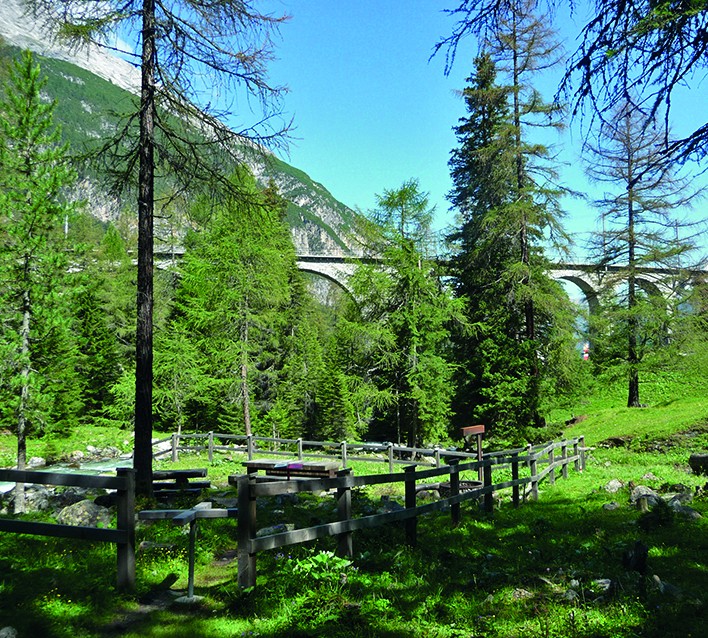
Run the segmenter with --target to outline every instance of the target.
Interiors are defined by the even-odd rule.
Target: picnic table
[[[156,497],[186,493],[197,494],[203,489],[208,489],[211,485],[210,481],[193,481],[190,479],[201,478],[207,477],[207,468],[196,468],[194,469],[160,470],[154,470],[152,474],[153,482],[153,491]]]
[[[340,467],[339,463],[335,461],[312,461],[269,459],[246,460],[242,463],[246,468],[247,474],[253,474],[262,471],[268,476],[290,478],[337,478],[337,473]],[[229,484],[235,484],[236,475],[229,476]]]

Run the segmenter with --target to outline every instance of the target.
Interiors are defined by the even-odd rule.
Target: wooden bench
[[[337,478],[337,473],[341,465],[337,462],[309,461],[269,459],[257,459],[243,462],[248,474],[252,474],[262,471],[268,476],[288,479],[295,478]],[[231,483],[231,476],[228,481]]]
[[[163,470],[157,470],[153,471],[153,492],[156,497],[187,493],[192,494],[198,494],[202,490],[211,487],[210,481],[190,481],[190,479],[199,478],[203,478],[207,476],[207,468],[197,468],[195,469]]]

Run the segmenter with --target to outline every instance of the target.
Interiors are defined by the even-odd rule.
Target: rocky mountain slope
[[[65,137],[71,143],[82,143],[89,139],[100,139],[115,126],[115,117],[110,115],[132,99],[139,84],[139,71],[131,64],[94,47],[73,51],[63,47],[42,30],[37,22],[24,12],[20,0],[1,0],[0,5],[0,62],[18,53],[20,49],[29,48],[37,54],[44,74],[48,79],[47,91],[51,98],[57,99],[56,119],[62,126]],[[356,253],[356,243],[350,239],[355,212],[334,198],[324,186],[314,181],[305,173],[269,153],[259,157],[249,157],[247,163],[259,182],[264,186],[273,181],[288,202],[287,217],[298,254],[318,254],[341,255]],[[102,192],[90,178],[85,178],[79,186],[83,198],[88,199],[92,213],[104,221],[114,218],[124,204]]]

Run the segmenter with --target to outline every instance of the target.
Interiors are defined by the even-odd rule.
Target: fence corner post
[[[555,461],[555,450],[552,446],[548,453],[549,471],[549,484],[554,486],[555,482],[555,469],[554,465]]]
[[[256,498],[251,492],[256,483],[256,477],[254,473],[239,477],[237,484],[238,516],[237,532],[238,536],[238,586],[243,589],[256,586],[256,554],[252,550],[252,541],[256,535]]]
[[[171,437],[171,461],[175,464],[178,460],[179,434],[173,433]]]
[[[247,458],[248,460],[252,460],[254,451],[253,446],[253,435],[250,434],[246,436]]]
[[[388,451],[387,449],[388,455],[389,469],[389,473],[393,473],[394,469],[393,443],[389,441],[388,446]]]
[[[117,528],[126,533],[126,541],[117,544],[117,590],[128,592],[134,591],[136,566],[135,557],[135,470],[131,468],[117,468],[117,477],[125,479],[124,488],[117,491]]]
[[[415,475],[416,465],[409,465],[404,468],[405,478],[405,508],[408,510],[416,508],[416,479]],[[417,544],[417,516],[412,516],[407,519],[405,524],[406,542],[409,547],[415,547]]]
[[[297,440],[297,454],[298,460],[302,460],[303,458],[303,442],[302,438],[299,437]]]
[[[434,451],[435,467],[439,469],[441,464],[440,451],[440,447],[436,445],[434,449]]]
[[[208,434],[208,459],[210,463],[213,462],[214,442],[214,434],[211,430]]]

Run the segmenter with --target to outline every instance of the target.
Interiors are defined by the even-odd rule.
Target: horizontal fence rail
[[[117,547],[117,588],[124,591],[132,591],[135,586],[135,485],[134,470],[130,468],[117,468],[117,477],[112,477],[69,473],[0,469],[0,481],[24,484],[35,484],[116,490],[117,498],[117,528],[110,529],[26,521],[8,518],[0,518],[0,532],[80,539],[89,541],[114,543]]]

